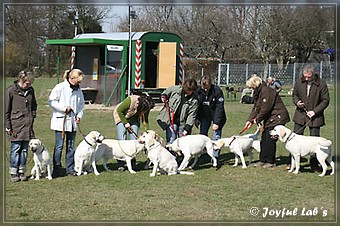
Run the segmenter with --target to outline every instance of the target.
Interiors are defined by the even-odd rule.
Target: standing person
[[[310,131],[310,136],[320,136],[320,127],[325,125],[324,111],[328,106],[330,101],[328,88],[326,83],[316,74],[312,65],[306,65],[303,70],[303,76],[297,80],[294,86],[293,93],[293,102],[296,106],[296,108],[293,121],[294,121],[294,132],[303,136],[305,127],[308,126]],[[311,156],[310,161],[311,171],[318,171],[318,161],[315,156]]]
[[[173,86],[168,88],[162,93],[161,98],[165,105],[161,110],[157,117],[157,121],[161,128],[166,131],[166,139],[167,143],[171,143],[178,137],[184,136],[190,134],[196,118],[198,106],[198,101],[195,92],[197,89],[197,83],[194,79],[190,78],[185,80],[182,86],[178,85]]]
[[[133,135],[138,134],[138,129],[140,126],[140,120],[141,118],[146,131],[149,129],[149,116],[150,110],[154,108],[155,104],[151,96],[147,94],[143,93],[140,95],[132,95],[128,97],[120,103],[118,104],[113,113],[114,120],[117,128],[118,140],[125,140],[127,136],[127,132],[131,133],[130,134],[130,140],[134,140],[137,138]],[[118,170],[122,172],[125,170],[124,167],[125,162],[117,159],[118,165]],[[134,166],[136,162],[134,158],[132,165]]]
[[[34,77],[31,72],[21,71],[18,75],[18,79],[11,86],[6,89],[5,98],[5,129],[10,138],[11,143],[10,146],[10,162],[9,171],[12,182],[26,181],[27,177],[25,176],[28,151],[29,140],[34,138],[33,126],[34,120],[36,117],[37,104],[34,89],[31,85],[34,83]]]
[[[279,81],[278,82],[275,78],[271,77],[268,77],[267,80],[267,86],[271,87],[272,88],[277,92],[278,92],[278,93],[282,91],[282,86]]]
[[[196,92],[199,103],[197,118],[195,124],[200,126],[200,134],[204,134],[204,135],[208,136],[208,132],[212,123],[213,136],[212,140],[217,140],[221,138],[222,133],[222,129],[225,124],[227,120],[224,105],[224,95],[221,89],[217,85],[211,84],[211,80],[209,76],[204,76],[201,78],[200,85]],[[216,150],[214,153],[215,157],[218,158],[221,150]]]
[[[77,127],[82,117],[85,104],[83,93],[79,85],[83,78],[83,72],[79,69],[74,69],[70,70],[66,70],[64,74],[64,81],[56,85],[52,90],[49,96],[48,101],[49,106],[52,108],[51,125],[51,129],[55,131],[55,142],[53,158],[53,177],[57,177],[61,176],[61,171],[62,167],[61,160],[64,143],[64,139],[66,138],[66,175],[75,176],[74,163],[75,143]]]
[[[252,75],[247,81],[247,87],[254,89],[254,105],[246,123],[245,127],[250,127],[254,123],[259,123],[263,121],[264,129],[262,133],[261,142],[260,161],[254,164],[255,167],[271,168],[276,166],[275,162],[276,150],[276,145],[277,139],[273,139],[270,134],[270,130],[271,130],[277,125],[286,125],[284,124],[290,121],[290,120],[288,111],[278,93],[273,89],[269,87],[263,82],[261,78],[256,75]]]

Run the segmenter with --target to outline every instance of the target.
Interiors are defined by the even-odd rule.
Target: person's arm
[[[224,105],[224,97],[223,93],[221,89],[216,89],[216,93],[215,97],[216,101],[216,107],[215,112],[213,118],[213,124],[220,125],[220,124],[222,120],[225,116],[222,114],[225,114]]]
[[[60,86],[56,85],[52,90],[49,96],[48,101],[49,106],[54,109],[54,110],[58,112],[63,113],[66,111],[67,107],[68,106],[63,106],[65,105],[61,103],[60,99],[62,90]]]
[[[326,83],[323,82],[320,87],[320,100],[316,107],[313,110],[315,113],[316,114],[320,113],[325,110],[328,106],[330,101],[328,88]]]
[[[127,123],[128,123],[128,121],[125,116],[126,113],[130,107],[131,103],[131,99],[132,98],[128,97],[120,103],[116,110],[119,117],[121,121],[124,125]]]

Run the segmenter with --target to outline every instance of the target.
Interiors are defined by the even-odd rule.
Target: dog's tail
[[[177,172],[180,174],[189,175],[195,175],[195,173],[194,172],[182,171]]]
[[[332,145],[332,141],[325,139],[326,140],[323,140],[317,143],[321,146],[323,146],[328,147]]]

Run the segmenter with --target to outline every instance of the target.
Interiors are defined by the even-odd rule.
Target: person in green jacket
[[[129,140],[136,140],[135,134],[138,134],[138,130],[140,125],[141,118],[143,123],[145,131],[149,129],[149,118],[148,120],[150,110],[154,108],[155,104],[152,98],[147,94],[143,93],[140,95],[133,95],[129,96],[124,100],[118,104],[113,113],[113,115],[117,130],[117,140],[125,140],[127,137],[127,132],[129,132]],[[125,170],[124,166],[125,162],[123,161],[117,160],[118,164],[118,170],[123,171]],[[135,165],[135,161],[133,161],[132,164]]]
[[[196,119],[198,106],[198,100],[195,92],[197,89],[197,83],[194,79],[190,78],[185,80],[182,86],[177,85],[168,88],[162,93],[161,98],[165,104],[157,117],[157,121],[161,128],[166,131],[166,140],[168,144],[173,142],[177,137],[179,137],[191,134],[191,131]]]

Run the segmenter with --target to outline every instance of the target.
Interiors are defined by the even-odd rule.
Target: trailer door
[[[157,88],[167,88],[167,87],[175,85],[176,77],[176,42],[160,42],[159,45],[159,50],[158,67]]]

